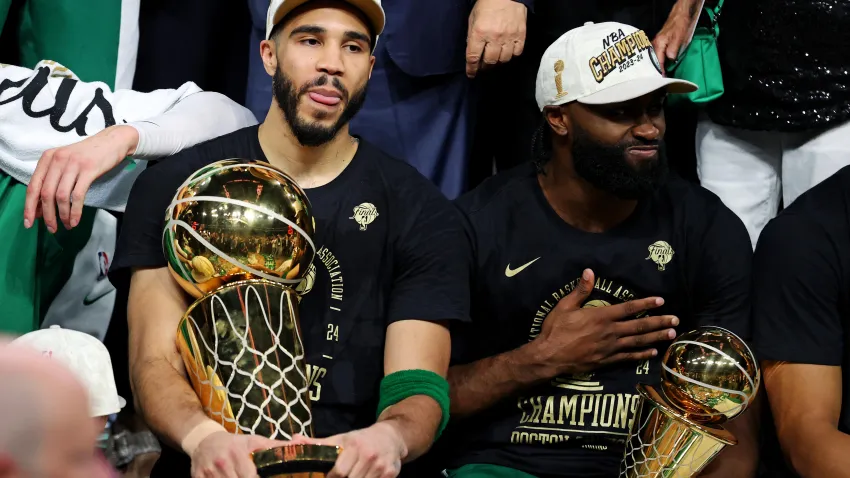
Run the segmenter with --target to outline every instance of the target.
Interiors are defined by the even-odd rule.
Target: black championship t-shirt
[[[769,223],[760,236],[754,259],[753,328],[755,350],[760,359],[842,367],[843,389],[839,431],[850,434],[850,319],[850,167],[846,167],[801,196]],[[767,436],[763,452],[763,477],[780,478],[794,475],[786,465],[774,435]]]
[[[545,200],[534,167],[528,163],[490,179],[458,201],[467,216],[475,249],[472,301],[472,324],[466,334],[454,333],[453,355],[462,363],[512,350],[537,337],[544,320],[559,300],[575,288],[583,270],[590,267],[595,273],[595,288],[583,307],[598,307],[651,296],[664,297],[665,305],[650,314],[675,314],[682,320],[676,332],[683,333],[704,325],[720,325],[747,339],[750,335],[750,268],[752,248],[743,224],[714,194],[676,177],[640,205],[627,220],[605,233],[588,233],[574,228],[562,220]],[[636,384],[660,382],[660,358],[646,362],[627,362],[578,375],[561,376],[468,419],[452,423],[449,440],[456,454],[449,467],[478,463],[502,465],[540,476],[615,478],[637,405]],[[670,342],[657,345],[661,356]]]
[[[468,244],[459,212],[430,182],[409,165],[388,156],[362,139],[355,157],[342,173],[329,184],[305,191],[311,203],[317,226],[314,241],[318,249],[304,286],[308,289],[299,306],[316,437],[324,437],[372,425],[375,421],[379,387],[383,373],[385,330],[390,323],[406,319],[435,320],[466,320],[468,316]],[[252,126],[188,149],[146,170],[133,186],[111,274],[127,273],[131,267],[166,267],[161,241],[166,209],[180,185],[198,168],[219,160],[233,158],[266,160],[258,139],[258,126]],[[166,448],[153,476],[188,476],[188,458],[183,454]],[[374,213],[371,221],[358,221],[354,209],[366,207]]]

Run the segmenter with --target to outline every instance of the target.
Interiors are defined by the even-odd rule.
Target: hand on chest
[[[489,311],[513,326],[531,327],[523,332],[535,336],[543,320],[559,301],[574,290],[584,269],[591,269],[595,276],[594,289],[583,307],[602,307],[651,296],[659,296],[665,299],[664,309],[669,309],[680,293],[683,275],[679,265],[682,255],[677,255],[675,246],[661,237],[650,237],[642,239],[603,242],[591,247],[571,247],[568,243],[554,248],[515,248],[498,254],[500,260],[490,260],[485,278],[479,275],[480,293],[475,302],[485,302]]]

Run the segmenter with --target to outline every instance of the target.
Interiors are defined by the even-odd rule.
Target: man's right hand
[[[646,360],[657,355],[658,351],[646,346],[675,338],[676,332],[672,328],[680,323],[676,316],[651,316],[629,320],[622,320],[663,305],[663,299],[656,297],[641,299],[610,306],[590,308],[580,308],[594,288],[594,273],[585,269],[576,289],[560,300],[544,321],[541,332],[535,340],[539,354],[555,375],[580,373],[590,371],[614,362]]]
[[[225,431],[219,431],[211,434],[201,441],[191,455],[191,478],[256,478],[258,475],[256,467],[252,459],[253,452],[287,444],[286,442],[272,440],[261,436],[231,434]]]

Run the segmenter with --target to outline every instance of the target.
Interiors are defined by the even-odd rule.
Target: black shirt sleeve
[[[130,193],[120,234],[117,241],[115,259],[109,273],[110,277],[118,280],[118,275],[128,274],[133,268],[152,268],[165,267],[167,263],[162,247],[162,237],[167,209],[180,186],[194,170],[196,155],[192,150],[187,150],[150,166],[137,178]]]
[[[754,321],[755,349],[760,359],[833,366],[842,365],[843,331],[839,304],[842,284],[839,257],[835,243],[823,226],[799,213],[783,213],[768,224],[760,237],[754,260]]]
[[[468,320],[469,310],[469,245],[465,235],[459,211],[430,184],[410,188],[398,199],[403,205],[396,209],[402,229],[394,244],[394,279],[387,323],[410,319],[432,321],[445,320]]]
[[[696,275],[691,288],[692,297],[693,317],[698,326],[715,326],[722,327],[735,333],[743,340],[749,342],[752,336],[751,323],[751,277],[752,245],[745,227],[739,218],[718,200],[705,211],[706,226],[696,237],[695,251],[698,258],[693,269]]]

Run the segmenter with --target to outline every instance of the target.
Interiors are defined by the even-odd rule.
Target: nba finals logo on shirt
[[[363,231],[367,230],[367,226],[373,222],[379,215],[375,206],[370,203],[362,203],[354,208],[354,216],[350,217],[350,219],[354,219],[360,226],[360,230]]]
[[[670,244],[664,241],[656,241],[648,247],[649,255],[645,260],[651,260],[657,264],[659,271],[664,271],[668,263],[672,260],[674,253],[675,253]]]
[[[647,50],[653,52],[652,44],[643,30],[627,35],[620,29],[605,37],[602,42],[603,51],[589,59],[589,66],[596,81],[600,83],[611,73],[615,71],[622,72],[644,59],[643,51]]]

